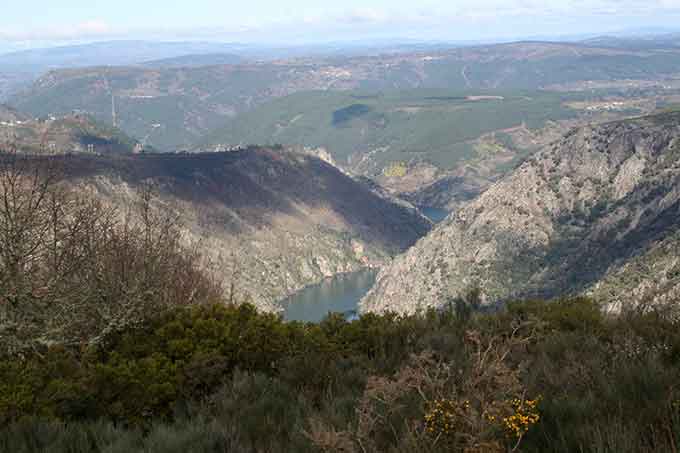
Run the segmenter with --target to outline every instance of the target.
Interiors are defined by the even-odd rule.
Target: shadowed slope
[[[167,208],[176,210],[183,218],[187,239],[195,242],[211,263],[216,274],[227,287],[234,285],[239,293],[250,295],[261,308],[276,310],[276,302],[303,287],[335,274],[355,271],[363,267],[381,265],[392,255],[404,250],[430,229],[431,223],[411,206],[391,199],[352,179],[334,167],[312,156],[275,149],[253,148],[232,153],[107,156],[62,156],[68,180],[112,203],[130,207],[137,203],[141,187],[151,184]]]

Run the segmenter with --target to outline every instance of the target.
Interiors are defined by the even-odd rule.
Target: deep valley
[[[669,22],[680,17],[674,4],[576,4],[458,5],[454,15],[426,13],[432,5],[409,6],[409,14],[359,8],[339,15],[292,0],[276,6],[291,13],[265,20],[270,8],[196,0],[189,6],[150,2],[87,5],[112,22],[89,21],[65,27],[4,24],[30,2],[7,5],[0,20],[0,48],[14,49],[0,58],[0,452],[15,453],[573,453],[678,453],[680,444],[680,33],[642,29],[602,35],[608,20]],[[35,19],[78,16],[85,9],[76,0],[41,6]],[[201,12],[220,19],[220,27],[173,28],[173,12],[189,25]],[[461,33],[461,40],[431,38],[443,23],[450,34]],[[498,38],[507,24],[515,41]],[[127,38],[91,43],[95,36]],[[398,32],[422,38],[384,38]],[[526,27],[526,16],[544,25]],[[352,40],[332,41],[340,31]]]

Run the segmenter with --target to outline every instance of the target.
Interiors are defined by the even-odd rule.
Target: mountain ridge
[[[141,190],[150,184],[162,207],[181,216],[183,235],[205,258],[210,273],[228,290],[235,290],[240,300],[250,300],[263,311],[278,311],[280,301],[304,287],[341,273],[353,272],[363,268],[381,266],[431,229],[431,223],[410,205],[396,201],[339,171],[333,166],[311,155],[281,149],[252,147],[247,149],[225,153],[183,154],[159,154],[104,156],[78,155],[63,157],[67,181],[79,190],[125,211],[138,203]]]
[[[576,129],[530,158],[517,169],[451,215],[431,233],[380,273],[377,283],[362,302],[363,309],[373,311],[395,310],[413,312],[419,307],[439,306],[475,287],[481,287],[486,303],[500,302],[518,298],[549,298],[585,292],[635,257],[643,255],[679,229],[680,197],[680,112],[667,112],[656,115]],[[606,302],[613,303],[617,299],[631,301],[618,289]]]

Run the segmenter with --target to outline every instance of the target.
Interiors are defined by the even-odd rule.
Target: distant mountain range
[[[426,41],[413,39],[393,38],[383,39],[328,42],[286,45],[201,41],[173,41],[117,40],[9,51],[0,47],[0,71],[20,70],[25,73],[41,73],[52,69],[95,66],[115,66],[140,64],[149,61],[201,55],[213,55],[217,58],[207,64],[219,64],[220,55],[229,54],[242,59],[255,60],[275,60],[310,57],[350,57],[402,53],[430,52],[458,48],[502,45],[509,40],[471,41]],[[593,44],[634,49],[642,45],[659,48],[676,45],[680,32],[661,29],[638,29],[598,36],[594,34],[556,37],[552,36],[537,36],[522,38],[525,42],[562,42],[576,44]]]
[[[583,41],[583,44],[592,46],[617,48],[628,49],[661,49],[666,48],[675,49],[680,48],[680,33],[670,33],[659,35],[642,35],[634,37],[624,36],[608,35],[591,38]]]
[[[208,54],[217,55],[233,53],[243,49],[243,45],[224,43],[198,42],[161,42],[139,41],[109,41],[95,43],[39,49],[26,50],[0,55],[0,72],[9,72],[13,70],[18,70],[28,73],[41,73],[51,70],[65,68],[73,68],[93,66],[122,66],[140,64],[148,61],[174,58],[189,55],[201,55]]]
[[[224,53],[217,53],[215,54],[197,54],[185,55],[157,60],[148,61],[143,63],[143,66],[155,68],[195,67],[221,65],[232,65],[245,62],[243,57],[234,54]]]
[[[28,86],[40,76],[49,71],[58,69],[100,66],[122,66],[141,65],[149,67],[161,67],[206,66],[241,63],[245,61],[268,61],[309,57],[324,58],[331,56],[340,57],[389,54],[446,49],[457,46],[451,43],[423,42],[404,40],[386,40],[375,42],[335,42],[289,46],[254,44],[184,41],[170,42],[119,40],[110,41],[2,52],[0,48],[0,101]]]
[[[641,50],[560,43],[524,42],[518,43],[356,57],[307,58],[283,61],[216,65],[211,64],[239,61],[229,53],[185,56],[158,61],[152,66],[109,66],[54,70],[43,76],[30,87],[10,99],[11,104],[34,116],[80,112],[91,114],[100,121],[112,124],[114,109],[117,115],[117,124],[123,131],[144,143],[165,151],[194,148],[198,145],[213,145],[205,141],[206,136],[219,129],[225,133],[211,135],[218,142],[263,141],[255,131],[273,127],[279,120],[234,134],[228,131],[240,124],[253,124],[241,114],[252,112],[251,119],[256,119],[261,112],[258,107],[289,95],[305,91],[359,91],[374,95],[379,92],[415,89],[434,89],[451,90],[464,95],[484,95],[488,92],[530,90],[576,85],[585,90],[593,80],[603,82],[641,80],[660,83],[680,73],[680,49]],[[309,144],[284,142],[309,134],[298,134],[292,125],[281,134],[281,141],[290,145]],[[368,103],[349,99],[341,105],[335,105],[333,111]],[[306,106],[304,102],[289,108],[304,115]],[[137,58],[150,56],[141,47]],[[457,143],[467,140],[453,137],[451,141]],[[282,125],[293,118],[281,118]]]
[[[149,62],[153,65],[157,63],[162,66],[174,66],[173,58],[184,59],[189,66],[194,66],[191,61],[195,62],[203,55],[212,55],[207,64],[221,64],[242,62],[244,58],[241,53],[249,47],[238,44],[202,42],[162,42],[140,41],[110,41],[86,44],[17,51],[0,55],[0,101],[1,101],[29,86],[39,77],[49,71],[67,68],[78,68],[96,66],[118,66],[139,65]]]

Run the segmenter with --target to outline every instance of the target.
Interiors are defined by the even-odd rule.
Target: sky
[[[680,0],[393,0],[210,0],[173,1],[164,0],[25,0],[5,2],[0,20],[0,48],[18,48],[112,39],[207,40],[271,43],[280,45],[318,42],[397,38],[440,41],[472,41],[567,35],[608,33],[621,30],[661,28],[680,29]]]

